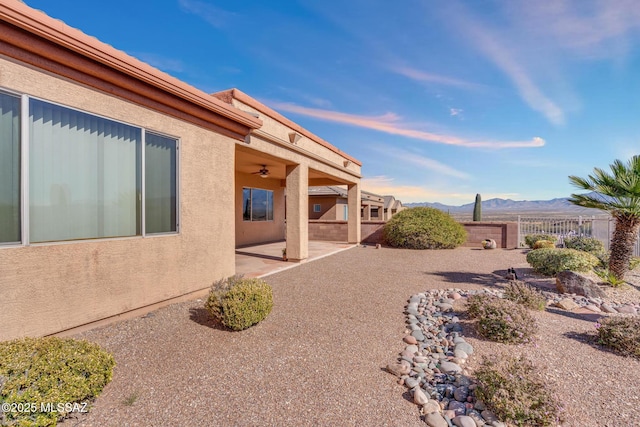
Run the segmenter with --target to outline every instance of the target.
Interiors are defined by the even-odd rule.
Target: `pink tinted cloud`
[[[451,135],[439,134],[411,128],[402,124],[398,115],[394,113],[388,113],[378,116],[363,116],[334,111],[304,107],[289,103],[269,102],[274,109],[327,121],[337,122],[387,133],[435,143],[473,148],[491,148],[495,149],[510,148],[523,148],[540,147],[545,145],[545,141],[539,136],[527,141],[508,141],[470,140]]]

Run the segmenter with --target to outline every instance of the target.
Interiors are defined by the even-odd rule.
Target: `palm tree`
[[[615,228],[610,247],[609,271],[618,279],[622,280],[629,268],[629,264],[633,251],[633,246],[638,237],[640,226],[640,155],[635,155],[626,163],[616,159],[610,166],[611,174],[599,168],[594,168],[594,172],[586,179],[574,176],[569,176],[570,182],[577,188],[591,191],[591,194],[572,194],[569,201],[574,204],[584,207],[600,209],[609,212],[615,219]]]

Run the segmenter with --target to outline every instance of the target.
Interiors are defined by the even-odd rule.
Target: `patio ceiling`
[[[259,172],[263,165],[269,170],[269,178],[286,180],[286,165],[294,165],[296,163],[283,159],[255,150],[242,146],[236,146],[235,168],[237,172],[249,174],[253,174]],[[309,168],[309,186],[330,185],[341,185],[346,184],[328,174]]]

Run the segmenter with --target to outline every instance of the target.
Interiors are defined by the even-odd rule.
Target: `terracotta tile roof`
[[[362,163],[358,160],[340,150],[336,147],[287,118],[264,104],[260,102],[236,88],[231,89],[211,94],[212,96],[230,104],[235,99],[259,111],[313,141],[338,154],[347,160],[351,161],[361,167]]]

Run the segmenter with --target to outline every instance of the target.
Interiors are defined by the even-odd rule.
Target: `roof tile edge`
[[[214,97],[219,99],[224,102],[230,103],[234,99],[246,104],[255,109],[281,123],[291,128],[297,132],[304,135],[311,140],[323,146],[359,166],[362,166],[362,162],[347,154],[328,142],[302,127],[271,108],[262,103],[236,88],[226,90],[210,94]]]

